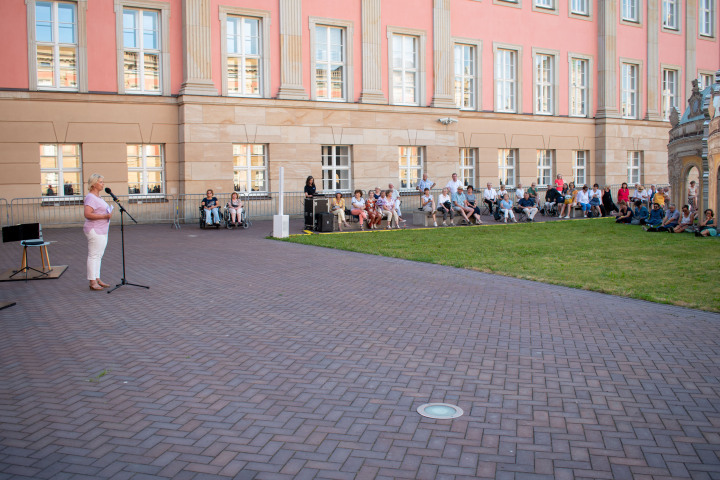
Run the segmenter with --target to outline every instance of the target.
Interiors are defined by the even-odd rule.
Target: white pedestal
[[[278,238],[285,238],[289,237],[289,215],[273,215],[273,237]]]

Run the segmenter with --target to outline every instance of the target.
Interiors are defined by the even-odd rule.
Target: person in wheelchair
[[[243,202],[241,201],[237,192],[233,192],[231,196],[230,200],[226,206],[228,210],[229,214],[228,225],[234,224],[237,228],[242,222],[243,210]]]
[[[218,210],[218,201],[214,194],[213,190],[209,189],[206,193],[206,197],[201,202],[201,206],[205,214],[205,220],[207,225],[211,225],[220,226],[220,220]]]

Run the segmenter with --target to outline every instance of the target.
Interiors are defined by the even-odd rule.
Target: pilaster
[[[302,63],[302,0],[280,0],[280,32],[281,54],[281,83],[278,94],[278,99],[307,100],[308,96],[303,86]]]
[[[658,95],[661,89],[659,79],[659,51],[658,34],[660,27],[659,3],[654,1],[647,2],[647,70],[646,107],[646,120],[660,121],[663,120],[659,111],[660,99]]]
[[[362,89],[360,97],[360,103],[379,104],[388,104],[387,100],[383,94],[382,87],[381,42],[382,38],[381,25],[381,0],[362,0]]]
[[[682,89],[679,90],[680,98],[689,98],[690,94],[682,94],[692,87],[692,81],[697,79],[697,72],[696,51],[698,19],[697,0],[686,0],[685,5],[685,30],[686,34],[685,73],[685,81]]]
[[[599,37],[598,54],[598,101],[597,118],[615,118],[619,117],[618,106],[617,71],[617,2],[613,0],[598,0]]]
[[[457,108],[454,101],[453,88],[453,47],[450,34],[451,28],[450,5],[450,0],[434,0],[433,17],[433,48],[434,70],[434,92],[432,102],[432,107],[453,108]]]
[[[180,95],[219,95],[212,81],[212,70],[211,66],[212,46],[210,20],[210,0],[182,0],[183,51],[183,83],[180,91]]]

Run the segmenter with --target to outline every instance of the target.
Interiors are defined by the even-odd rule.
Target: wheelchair
[[[551,216],[549,217],[557,216],[559,211],[557,207],[557,203],[555,202],[547,202],[540,208],[539,213],[540,213],[544,216]]]
[[[224,215],[219,212],[218,215],[219,215],[220,223],[212,225],[206,224],[206,216],[203,205],[199,205],[199,225],[201,229],[212,228],[219,229],[224,221]]]
[[[226,205],[223,209],[221,219],[227,229],[234,229],[235,225],[232,224],[230,214],[229,207]],[[252,224],[248,219],[246,209],[243,207],[239,223],[241,227],[245,229],[249,228]]]

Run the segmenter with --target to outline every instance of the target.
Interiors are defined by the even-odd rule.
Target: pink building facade
[[[672,108],[683,110],[692,79],[707,85],[720,65],[717,0],[427,0],[411,2],[391,0],[5,0],[0,7],[0,24],[8,40],[0,55],[5,68],[0,73],[0,198],[83,195],[83,179],[99,171],[114,191],[142,196],[235,191],[262,194],[276,190],[279,167],[285,167],[286,189],[301,190],[307,175],[313,175],[325,190],[365,189],[392,183],[411,190],[424,172],[440,185],[455,171],[469,184],[547,184],[558,174],[581,183],[667,183],[669,114]]]

